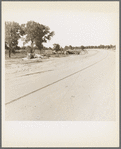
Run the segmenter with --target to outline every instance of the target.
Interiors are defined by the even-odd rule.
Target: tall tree
[[[85,47],[83,45],[80,47],[83,51]]]
[[[64,49],[65,51],[68,50],[68,46],[65,46]]]
[[[11,57],[11,53],[15,51],[15,49],[18,44],[18,40],[20,37],[20,25],[18,23],[14,22],[5,22],[5,42],[9,49],[9,57]]]
[[[54,47],[53,48],[58,54],[58,51],[62,50],[61,49],[60,45],[58,44],[53,44]]]
[[[72,46],[70,45],[69,44],[69,49],[72,50]]]
[[[27,24],[22,24],[21,26],[23,30],[24,34],[26,34],[25,42],[28,43],[30,40],[31,42],[31,46],[32,50],[34,45],[35,45],[41,50],[43,46],[43,43],[46,42],[51,39],[51,38],[54,34],[53,30],[52,32],[50,32],[50,28],[48,27],[33,21],[28,21]]]

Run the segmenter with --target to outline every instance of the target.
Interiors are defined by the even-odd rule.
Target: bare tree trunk
[[[33,51],[33,41],[31,41],[31,49],[32,47],[31,54]]]
[[[11,58],[11,50],[9,48],[9,58]]]
[[[9,58],[11,58],[11,50],[9,48]]]
[[[61,50],[61,56],[62,54],[62,48]]]
[[[33,41],[31,41],[31,58],[34,58],[34,52],[33,45]]]

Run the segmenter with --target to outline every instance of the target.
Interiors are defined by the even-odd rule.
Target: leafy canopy
[[[20,26],[18,23],[14,22],[5,22],[5,42],[9,48],[12,48],[17,46],[18,44],[18,40],[20,37],[20,29],[21,31]]]
[[[61,48],[59,44],[53,44],[54,48],[53,49],[57,52],[61,50]]]
[[[46,26],[33,21],[28,21],[27,24],[23,24],[21,25],[22,31],[22,33],[26,35],[25,42],[25,43],[29,43],[27,42],[31,41],[31,44],[32,48],[34,44],[35,45],[40,49],[41,49],[43,45],[41,44],[44,42],[46,42],[51,39],[51,38],[54,34],[54,32],[50,32],[50,28]]]

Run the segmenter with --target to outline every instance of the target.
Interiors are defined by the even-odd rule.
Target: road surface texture
[[[116,67],[115,62],[115,52],[106,50],[88,50],[88,53],[84,55],[72,55],[68,57],[58,58],[51,58],[47,61],[42,63],[34,64],[33,67],[33,71],[14,73],[10,75],[6,75],[5,90],[5,120],[18,121],[66,121],[115,121],[116,116],[115,93],[115,72]]]

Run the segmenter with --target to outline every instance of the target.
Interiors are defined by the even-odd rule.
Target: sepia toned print
[[[3,101],[4,117],[5,122],[37,121],[38,122],[71,122],[117,122],[118,114],[117,116],[118,102],[117,74],[118,70],[117,66],[119,51],[119,13],[118,2],[41,2],[3,2],[2,10],[3,12],[3,18],[2,22],[4,31],[3,40],[3,60],[5,65],[4,78],[4,89],[5,89]],[[83,147],[87,145],[84,144]]]

